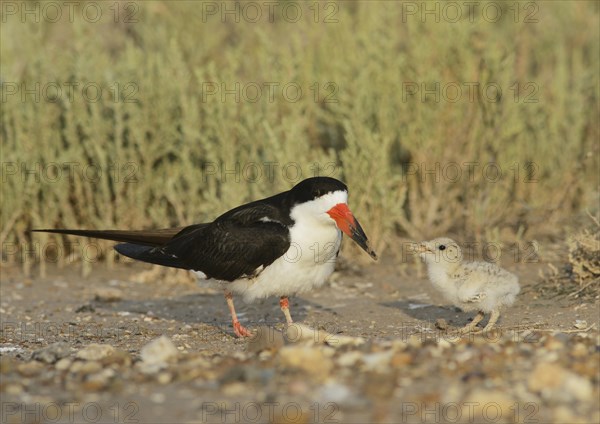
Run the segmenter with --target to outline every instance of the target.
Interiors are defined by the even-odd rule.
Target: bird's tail
[[[165,229],[132,231],[122,230],[83,230],[61,229],[36,229],[31,231],[36,232],[44,232],[80,236],[103,239],[122,242],[114,247],[116,251],[125,256],[141,261],[164,266],[186,269],[190,269],[190,267],[171,254],[166,254],[162,248],[175,238],[196,230],[200,230],[209,224],[197,224],[186,227],[178,227]]]
[[[115,241],[119,242],[132,243],[145,246],[161,246],[167,243],[185,227],[153,230],[130,231],[124,230],[84,230],[62,229],[34,229],[33,232],[43,232],[81,236]]]

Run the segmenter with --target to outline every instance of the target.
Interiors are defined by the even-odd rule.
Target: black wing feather
[[[252,207],[231,211],[224,216],[220,217],[207,227],[194,231],[184,236],[176,237],[160,250],[167,256],[178,258],[191,269],[202,272],[210,278],[228,281],[233,281],[239,278],[252,276],[258,268],[268,266],[284,254],[290,247],[289,231],[286,225],[278,222],[277,216],[273,214],[274,207],[267,204],[257,204]],[[264,217],[268,217],[271,221],[264,222]]]
[[[187,227],[151,231],[89,230],[69,230],[65,229],[49,230],[33,230],[108,239],[123,242],[114,247],[118,252],[128,257],[145,262],[171,267],[200,271],[212,278],[227,281],[233,281],[239,278],[252,277],[261,266],[264,268],[286,253],[290,246],[289,226],[293,225],[293,221],[289,215],[286,192],[274,196],[237,207],[223,214],[213,222],[193,225]]]
[[[164,254],[160,248],[129,243],[122,243],[113,247],[119,253],[130,258],[149,263],[170,267],[185,269],[190,269],[188,265],[179,259],[175,257]]]

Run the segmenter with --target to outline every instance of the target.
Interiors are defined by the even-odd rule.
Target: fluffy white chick
[[[489,321],[483,331],[488,331],[494,326],[500,315],[500,309],[504,306],[509,306],[513,304],[520,288],[517,276],[492,263],[482,262],[464,262],[460,246],[450,238],[438,238],[419,244],[418,251],[427,266],[429,278],[435,288],[439,290],[447,300],[464,311],[478,311],[472,322],[460,329],[461,333],[472,332],[483,318],[486,312],[491,314]]]

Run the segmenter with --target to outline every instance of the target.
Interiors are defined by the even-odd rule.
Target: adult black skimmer
[[[289,310],[288,296],[321,286],[333,272],[344,232],[376,260],[376,254],[369,246],[367,236],[347,205],[348,191],[345,184],[333,178],[313,177],[302,181],[288,191],[234,208],[209,223],[202,223],[184,227],[143,231],[46,229],[36,231],[91,237],[123,242],[114,247],[120,254],[144,262],[195,271],[201,278],[215,282],[225,289],[225,296],[231,315],[235,334],[240,337],[252,334],[239,323],[233,303],[233,292],[243,295],[246,301],[275,295],[280,296],[280,306],[288,324],[293,322]]]

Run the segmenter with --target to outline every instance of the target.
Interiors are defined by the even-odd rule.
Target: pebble
[[[20,395],[23,391],[23,387],[19,384],[9,384],[5,386],[4,390],[7,395]]]
[[[390,363],[393,368],[398,368],[403,367],[412,363],[413,359],[413,355],[409,353],[405,352],[400,352],[395,354],[392,358]]]
[[[589,355],[588,350],[588,349],[584,344],[580,342],[581,343],[577,343],[573,346],[571,354],[575,357],[584,357],[588,355]]]
[[[473,416],[468,416],[476,422],[511,422],[515,415],[519,411],[515,411],[515,399],[503,391],[490,389],[473,389],[461,404],[464,405],[472,405],[472,412]],[[496,419],[492,420],[491,417]]]
[[[96,361],[77,361],[72,364],[69,371],[76,374],[87,375],[96,373],[102,370],[102,367],[100,363]]]
[[[104,287],[98,288],[95,292],[95,300],[101,302],[112,302],[119,301],[123,299],[123,292],[119,289],[112,287]]]
[[[329,374],[333,368],[333,362],[329,354],[324,353],[323,348],[317,347],[297,345],[289,345],[281,349],[278,356],[279,360],[281,366],[303,370],[308,374],[315,378],[321,379],[325,379]]]
[[[72,361],[71,360],[67,358],[63,358],[56,362],[55,366],[56,370],[60,371],[64,371],[68,369],[72,365]]]
[[[101,363],[106,366],[119,366],[128,367],[131,365],[132,361],[131,355],[129,353],[122,350],[115,350],[112,354],[105,357],[100,360]]]
[[[64,342],[58,342],[47,346],[47,347],[34,351],[32,355],[32,359],[33,359],[50,364],[57,362],[58,360],[67,356],[70,354],[70,348],[68,344]]]
[[[151,341],[142,348],[140,354],[143,362],[148,365],[166,365],[166,362],[176,358],[179,354],[178,350],[171,340],[164,335]]]
[[[11,372],[15,368],[16,362],[12,358],[3,356],[5,357],[0,356],[0,374],[7,374]]]
[[[23,376],[28,377],[32,377],[37,375],[45,368],[44,364],[37,361],[31,361],[30,362],[20,363],[17,367],[18,372]]]
[[[160,372],[157,377],[157,381],[161,384],[167,384],[171,382],[172,380],[172,376],[170,373],[164,372]]]
[[[351,404],[356,400],[356,396],[351,388],[346,385],[335,382],[331,382],[324,385],[318,390],[317,394],[316,399],[319,399],[320,402],[327,403],[331,402],[337,405]]]
[[[342,367],[351,367],[355,366],[357,362],[361,361],[363,357],[363,353],[356,351],[349,351],[351,352],[346,352],[340,355],[337,359],[337,364]]]
[[[115,375],[115,371],[111,369],[104,369],[88,376],[83,383],[84,389],[91,391],[98,391],[103,389],[107,387],[112,379]],[[89,365],[92,362],[88,362]]]
[[[444,330],[448,329],[449,326],[446,320],[442,318],[438,318],[435,322],[435,327],[440,330]]]
[[[528,386],[530,390],[541,394],[543,398],[555,402],[563,402],[567,403],[575,400],[586,401],[592,399],[593,389],[590,381],[570,371],[555,363],[545,363],[538,364],[528,378]]]
[[[113,354],[115,350],[113,346],[106,344],[98,344],[94,343],[85,347],[77,352],[76,358],[84,360],[94,361],[102,359],[109,356]]]
[[[390,350],[387,351],[367,354],[362,357],[363,365],[363,369],[367,371],[375,371],[379,372],[384,373],[389,370],[390,365],[394,352]]]

